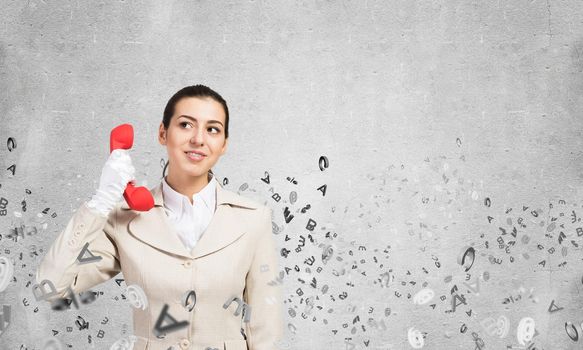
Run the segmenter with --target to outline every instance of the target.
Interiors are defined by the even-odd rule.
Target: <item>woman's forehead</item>
[[[191,117],[188,119],[194,119],[198,122],[206,121],[217,120],[223,123],[225,119],[225,114],[221,104],[211,98],[188,97],[180,100],[176,105],[175,111],[174,115],[178,117],[182,116]]]

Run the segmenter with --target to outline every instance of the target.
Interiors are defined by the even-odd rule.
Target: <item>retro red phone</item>
[[[138,187],[135,187],[134,181],[129,181],[123,195],[130,208],[137,211],[148,211],[154,207],[154,200],[151,193],[147,188],[142,186]],[[132,148],[134,137],[133,128],[131,124],[122,124],[112,129],[110,136],[110,153],[116,149],[128,149]]]

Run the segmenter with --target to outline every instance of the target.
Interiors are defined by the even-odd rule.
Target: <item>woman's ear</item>
[[[158,140],[161,145],[166,145],[166,140],[167,132],[165,128],[164,127],[163,123],[161,123],[159,128],[158,139]]]
[[[228,138],[226,138],[222,149],[221,152],[221,156],[225,153],[226,153],[227,150]]]

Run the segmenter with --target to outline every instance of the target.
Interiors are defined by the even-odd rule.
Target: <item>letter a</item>
[[[168,312],[169,304],[164,304],[163,308],[158,318],[154,328],[154,334],[158,337],[162,336],[167,332],[172,332],[184,327],[188,326],[189,322],[185,321],[177,322]],[[165,319],[169,319],[168,325],[162,326],[165,320]]]
[[[77,258],[79,264],[85,264],[95,262],[100,260],[103,258],[100,256],[96,256],[91,253],[88,248],[89,244],[90,243],[86,243]],[[89,257],[85,257],[85,253],[86,253],[90,256]]]

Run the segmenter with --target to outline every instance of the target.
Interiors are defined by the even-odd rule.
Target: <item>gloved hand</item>
[[[118,201],[123,200],[123,194],[129,181],[135,180],[135,169],[132,164],[128,149],[115,149],[110,154],[102,170],[99,186],[95,195],[87,202],[87,206],[103,216],[107,217]]]

